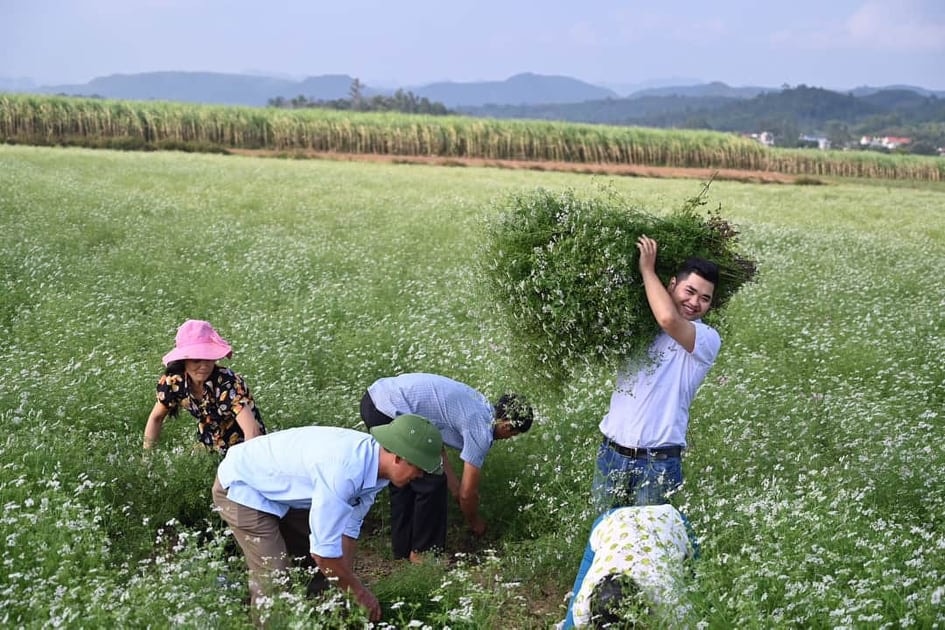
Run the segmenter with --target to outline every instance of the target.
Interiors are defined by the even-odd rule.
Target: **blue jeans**
[[[569,600],[566,617],[561,627],[561,630],[569,630],[574,628],[573,611],[573,607],[574,601],[580,589],[596,555],[592,547],[589,539],[585,547],[583,555],[572,590],[572,594]],[[592,524],[591,533],[610,511],[609,509],[606,513],[600,514]]]
[[[669,503],[669,496],[681,486],[683,480],[680,456],[651,455],[637,458],[627,457],[616,452],[604,441],[599,447],[592,489],[592,500],[598,514],[614,507],[637,505],[653,505]]]

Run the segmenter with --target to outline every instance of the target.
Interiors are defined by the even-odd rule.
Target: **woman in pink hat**
[[[167,415],[175,417],[182,408],[190,412],[198,421],[197,440],[207,448],[224,455],[230,446],[266,433],[265,427],[250,391],[243,378],[228,368],[216,364],[217,360],[232,356],[232,348],[213,328],[209,322],[198,320],[187,320],[178,328],[175,347],[162,358],[166,368],[157,385],[157,401],[149,415],[144,432],[144,449],[150,449],[159,439]]]

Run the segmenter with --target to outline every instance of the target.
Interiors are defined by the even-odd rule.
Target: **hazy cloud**
[[[920,10],[926,7],[916,2],[888,2],[875,1],[865,4],[850,17],[844,25],[848,41],[853,45],[858,47],[871,46],[891,51],[945,51],[945,17]]]
[[[915,0],[903,0],[895,3],[882,0],[871,0],[858,7],[843,19],[835,22],[822,22],[804,30],[794,28],[776,31],[771,38],[772,43],[783,48],[795,47],[814,50],[847,49],[858,49],[873,52],[905,53],[916,52],[945,52],[945,1],[926,2]]]
[[[587,21],[582,20],[574,24],[567,29],[567,41],[572,44],[585,47],[597,47],[604,43],[602,39],[598,34],[593,24]]]

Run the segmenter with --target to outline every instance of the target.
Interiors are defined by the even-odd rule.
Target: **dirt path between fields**
[[[264,157],[280,157],[405,164],[420,164],[462,167],[491,167],[495,168],[566,172],[652,178],[678,178],[706,180],[713,176],[716,181],[737,181],[751,183],[791,184],[796,182],[797,177],[776,172],[760,171],[746,171],[731,169],[685,168],[614,164],[593,164],[566,162],[507,160],[426,156],[411,156],[303,151],[289,151],[227,149],[230,154]]]
[[[437,558],[427,558],[425,562],[431,563],[443,570],[443,580],[460,579],[466,583],[479,583],[484,593],[494,592],[497,588],[501,589],[503,627],[512,630],[547,630],[564,618],[566,610],[565,596],[571,585],[580,558],[562,564],[561,570],[567,574],[562,584],[548,576],[540,581],[528,581],[507,586],[497,587],[494,565],[482,564],[489,553],[485,550],[497,548],[497,533],[490,533],[483,539],[477,539],[468,532],[460,516],[449,522],[447,536],[447,553]],[[370,587],[380,581],[396,580],[399,573],[404,574],[408,582],[418,577],[410,577],[412,570],[406,560],[392,560],[390,553],[390,535],[383,518],[372,510],[366,517],[362,527],[354,570]],[[431,579],[428,573],[423,579]]]

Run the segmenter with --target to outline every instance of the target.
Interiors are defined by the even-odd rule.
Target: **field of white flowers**
[[[491,394],[524,387],[540,415],[531,433],[495,446],[484,468],[483,510],[491,528],[486,540],[472,545],[454,512],[450,563],[393,567],[371,576],[389,627],[548,628],[561,618],[591,522],[589,491],[600,418],[607,408],[612,374],[580,374],[560,396],[512,369],[502,310],[483,289],[476,272],[483,230],[497,196],[514,189],[592,187],[590,176],[500,170],[0,146],[0,563],[0,626],[21,628],[249,628],[242,562],[209,505],[215,458],[192,450],[193,423],[182,417],[166,426],[159,449],[144,456],[140,440],[164,354],[184,318],[208,318],[235,347],[231,367],[247,377],[270,431],[312,423],[359,427],[359,396],[374,378],[405,371],[440,371]],[[723,349],[694,405],[684,488],[678,498],[698,533],[703,551],[690,586],[694,628],[944,628],[945,622],[945,387],[945,187],[888,187],[879,182],[784,187],[715,182],[709,200],[742,229],[742,242],[759,264],[758,280],[735,297],[720,318]],[[303,588],[291,585],[266,613],[272,628],[359,626],[359,614],[339,597],[305,600]],[[641,205],[660,212],[699,192],[700,181],[624,179],[607,182]],[[364,556],[382,560],[389,552],[382,496],[364,531]]]

